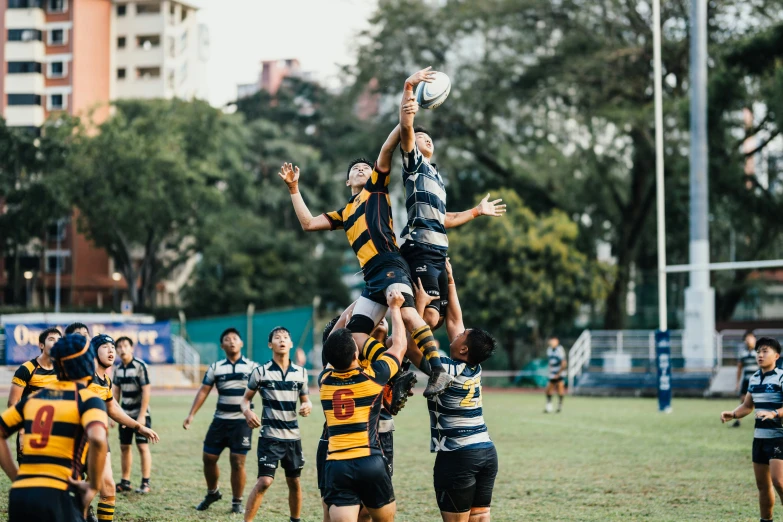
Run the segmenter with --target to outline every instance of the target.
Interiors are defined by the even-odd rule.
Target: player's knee
[[[783,477],[772,477],[772,483],[774,488],[778,491],[782,491],[783,489]]]
[[[131,450],[131,446],[129,445],[120,445],[121,451],[121,452],[123,455],[127,455],[130,451]]]
[[[265,492],[272,484],[274,480],[273,477],[263,476],[259,477],[256,483],[256,489],[261,493]]]
[[[245,461],[244,456],[238,456],[232,455],[230,459],[230,464],[232,472],[240,472],[244,471]]]
[[[300,478],[301,477],[298,476],[294,477],[286,477],[287,485],[288,483],[289,488],[293,490],[297,490],[301,487],[300,482]]]
[[[438,310],[434,308],[425,308],[424,319],[428,326],[433,330],[437,329],[440,324],[440,314]]]

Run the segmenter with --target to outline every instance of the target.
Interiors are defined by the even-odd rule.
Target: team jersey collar
[[[293,362],[289,359],[289,363],[287,371],[284,372],[282,368],[278,365],[274,359],[270,360],[271,365],[270,369],[275,369],[279,371],[284,377],[290,373],[299,371],[293,366],[295,366]]]
[[[776,367],[771,370],[767,372],[763,372],[762,370],[762,377],[766,377],[768,376],[775,375],[778,369],[777,367]]]

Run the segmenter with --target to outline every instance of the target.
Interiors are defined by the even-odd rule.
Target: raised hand
[[[480,202],[477,207],[479,215],[483,215],[493,217],[499,217],[506,213],[506,204],[501,204],[502,199],[498,199],[491,201],[489,201],[490,194],[488,193]]]
[[[415,300],[417,303],[421,302],[425,303],[425,307],[430,303],[436,299],[438,299],[438,297],[428,294],[424,288],[420,278],[417,278],[417,283],[414,283],[415,293]]]
[[[406,101],[404,101],[401,107],[402,114],[411,114],[415,115],[419,109],[419,105],[415,98],[416,97],[411,97]]]
[[[280,172],[278,173],[279,177],[283,180],[290,189],[296,188],[298,186],[298,182],[300,174],[299,168],[294,166],[290,163],[284,163],[281,168]]]
[[[414,89],[420,82],[431,83],[435,78],[435,71],[431,71],[432,67],[428,66],[427,68],[418,71],[410,76],[406,81],[406,86],[409,85]]]
[[[402,304],[404,304],[404,298],[402,294],[399,290],[391,290],[387,292],[387,303],[390,308],[401,308]]]

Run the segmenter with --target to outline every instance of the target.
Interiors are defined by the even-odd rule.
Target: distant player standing
[[[12,407],[32,393],[44,387],[57,381],[56,373],[50,355],[50,350],[62,336],[58,328],[48,328],[39,335],[39,347],[41,354],[35,358],[20,365],[13,377],[7,405]],[[17,461],[21,463],[24,429],[20,428],[17,435]]]
[[[747,331],[744,336],[743,344],[738,355],[737,378],[737,390],[739,394],[740,403],[744,402],[746,393],[748,392],[749,381],[753,374],[757,372],[759,368],[757,361],[757,355],[755,350],[756,342],[756,338],[752,331]],[[730,425],[733,427],[740,427],[740,421],[736,420]]]
[[[730,420],[744,417],[756,409],[756,416],[752,454],[752,458],[756,482],[759,492],[759,502],[761,522],[771,522],[773,518],[773,510],[775,499],[775,490],[783,498],[783,425],[780,420],[783,415],[783,370],[776,367],[781,351],[781,345],[777,340],[767,337],[758,338],[756,345],[757,361],[760,369],[749,378],[748,392],[743,403],[732,411],[721,412],[721,421],[725,423]]]
[[[549,338],[547,352],[549,375],[549,381],[546,388],[546,399],[547,401],[544,413],[552,413],[552,395],[556,390],[559,397],[557,413],[561,413],[565,392],[565,387],[564,376],[567,366],[566,354],[557,336],[553,336]]]
[[[231,484],[233,495],[231,513],[244,514],[242,500],[246,477],[245,470],[246,455],[251,448],[252,429],[248,426],[240,407],[249,377],[258,364],[243,357],[241,351],[243,344],[239,332],[233,328],[229,328],[220,334],[220,345],[227,357],[214,363],[208,369],[188,415],[183,424],[183,429],[189,429],[195,415],[202,406],[213,387],[218,386],[218,400],[214,417],[204,441],[203,454],[204,473],[208,488],[207,495],[195,508],[200,511],[208,509],[212,503],[223,498],[219,490],[219,474],[218,461],[223,449],[230,448]]]
[[[307,374],[306,369],[293,363],[289,354],[293,344],[289,331],[283,327],[276,327],[269,334],[268,345],[272,352],[272,360],[254,369],[249,378],[241,407],[250,429],[261,427],[257,447],[258,479],[249,496],[244,517],[245,522],[253,520],[263,500],[264,495],[273,482],[278,463],[283,467],[289,491],[290,522],[300,522],[302,499],[300,477],[305,461],[302,450],[300,431],[297,420],[297,400],[301,401],[298,413],[305,418],[311,413],[312,405],[308,397]],[[262,419],[254,413],[250,406],[257,391],[262,397]]]
[[[134,356],[133,341],[127,337],[120,337],[116,342],[117,351],[120,358],[120,364],[115,370],[113,394],[120,399],[121,407],[125,413],[147,428],[151,428],[151,419],[149,409],[151,386],[147,366],[144,362]],[[116,488],[117,492],[128,492],[132,489],[130,480],[133,456],[131,451],[134,438],[140,455],[141,463],[141,485],[135,492],[145,494],[150,493],[151,454],[147,438],[125,426],[119,426],[119,433],[121,452],[122,481]]]

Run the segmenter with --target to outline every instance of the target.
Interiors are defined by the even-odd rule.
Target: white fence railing
[[[591,332],[585,329],[568,352],[568,377],[569,393],[572,393],[574,386],[575,378],[582,374],[584,367],[589,365],[591,354]]]
[[[172,346],[175,363],[179,366],[184,375],[192,382],[196,383],[200,378],[200,357],[199,352],[180,336],[176,335],[172,335]]]

